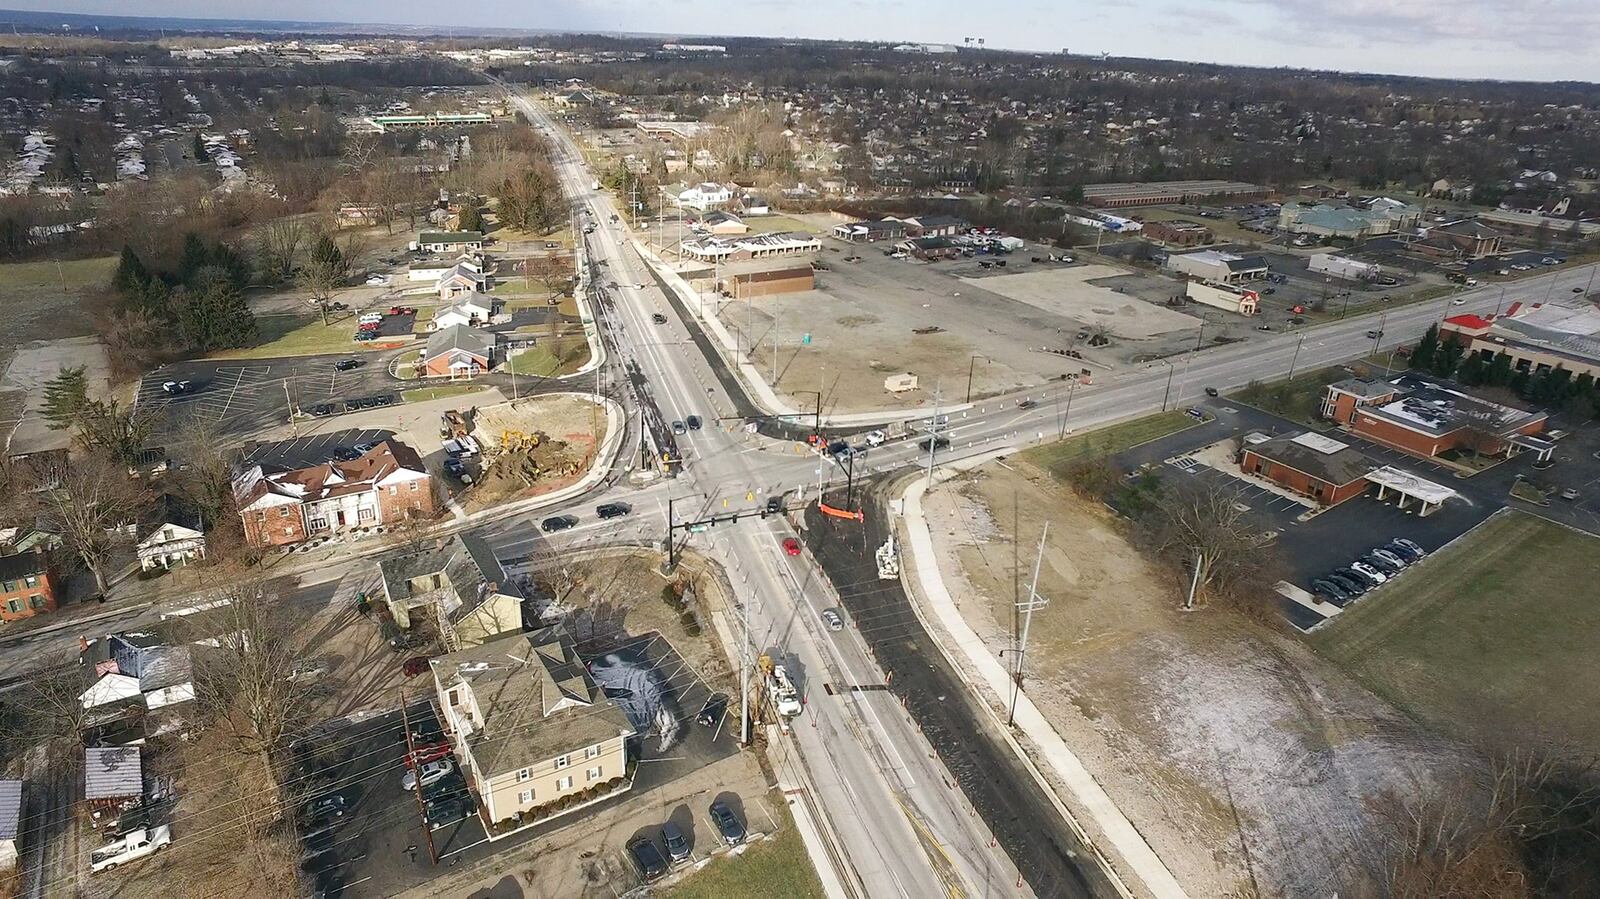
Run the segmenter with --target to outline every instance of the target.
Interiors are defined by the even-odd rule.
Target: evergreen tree
[[[1464,358],[1456,371],[1456,379],[1462,384],[1468,386],[1476,386],[1483,383],[1487,373],[1487,364],[1481,355],[1474,353]]]
[[[1436,376],[1448,378],[1453,374],[1464,354],[1465,346],[1453,338],[1440,343],[1435,353],[1431,370]]]
[[[75,368],[61,368],[56,376],[45,383],[43,415],[49,422],[48,427],[52,430],[63,430],[74,426],[79,415],[87,405],[85,368],[80,366]]]
[[[310,257],[312,265],[333,270],[342,270],[344,262],[343,255],[331,236],[322,233],[313,245]]]
[[[193,152],[194,158],[197,163],[206,161],[207,157],[205,146],[200,133],[196,132],[193,136]]]
[[[241,290],[249,286],[251,275],[251,266],[249,260],[231,245],[219,241],[212,249],[210,255],[210,264],[224,272],[231,286]]]
[[[474,201],[469,200],[463,203],[460,211],[458,228],[463,231],[482,231],[484,226],[481,214]]]
[[[122,249],[118,267],[113,277],[112,286],[117,292],[125,296],[129,296],[143,289],[151,277],[142,262],[130,246],[125,244]]]
[[[191,284],[197,272],[202,268],[210,264],[212,255],[211,250],[200,236],[192,231],[185,234],[177,272],[178,283]]]
[[[1504,387],[1510,385],[1513,377],[1511,358],[1508,354],[1497,353],[1491,361],[1488,369],[1486,381],[1489,385]]]
[[[1427,330],[1411,352],[1409,363],[1411,368],[1417,370],[1433,370],[1439,346],[1439,337],[1437,324],[1432,324]]]
[[[187,342],[195,348],[205,351],[246,346],[255,340],[257,332],[255,318],[240,292],[232,283],[224,270],[211,265],[197,273],[194,285],[184,289],[174,302],[177,324]]]

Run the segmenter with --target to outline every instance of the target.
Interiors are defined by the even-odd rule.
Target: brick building
[[[721,290],[735,299],[742,299],[808,291],[815,288],[815,275],[809,264],[773,269],[725,273],[721,283]]]
[[[1322,506],[1331,506],[1359,496],[1369,487],[1368,474],[1380,466],[1347,444],[1322,435],[1308,432],[1293,436],[1278,437],[1254,443],[1247,442],[1242,452],[1240,466],[1243,472],[1264,477],[1294,492],[1312,498]]]
[[[1215,239],[1210,229],[1199,223],[1186,220],[1173,220],[1169,221],[1145,221],[1143,232],[1150,238],[1171,246],[1188,247],[1211,243]]]
[[[1362,437],[1424,458],[1455,450],[1469,450],[1486,455],[1511,455],[1526,449],[1547,458],[1554,446],[1538,436],[1548,422],[1546,413],[1524,410],[1474,397],[1427,378],[1407,374],[1388,382],[1346,379],[1325,387],[1319,414]]]
[[[355,529],[391,524],[411,516],[433,517],[437,502],[428,470],[414,449],[396,440],[386,438],[352,461],[330,461],[295,469],[255,464],[238,475],[232,485],[247,541],[257,547],[296,545],[311,537],[328,536]]]
[[[22,620],[36,615],[54,611],[57,606],[57,592],[61,586],[61,580],[51,567],[48,556],[43,547],[0,557],[0,621],[7,622]]]

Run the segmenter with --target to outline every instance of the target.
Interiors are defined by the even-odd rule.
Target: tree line
[[[1511,355],[1499,353],[1489,356],[1479,353],[1469,353],[1467,345],[1452,332],[1441,335],[1438,325],[1430,326],[1410,353],[1409,368],[1444,378],[1452,378],[1464,386],[1502,392],[1506,397],[1524,400],[1542,406],[1584,414],[1600,414],[1600,391],[1593,376],[1587,372],[1575,373],[1559,365],[1535,370],[1515,368]]]

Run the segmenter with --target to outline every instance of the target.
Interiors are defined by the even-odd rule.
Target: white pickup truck
[[[134,831],[93,851],[91,855],[91,872],[95,873],[110,870],[121,864],[139,859],[152,854],[170,844],[172,840],[170,826],[163,825]]]

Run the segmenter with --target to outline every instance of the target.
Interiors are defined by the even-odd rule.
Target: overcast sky
[[[111,14],[506,27],[961,43],[964,37],[983,37],[989,47],[1094,53],[1245,64],[1456,77],[1531,80],[1600,80],[1600,61],[1592,52],[1600,43],[1600,0],[1077,0],[803,0],[479,0],[451,5],[427,0],[73,0],[0,0],[0,7]]]

